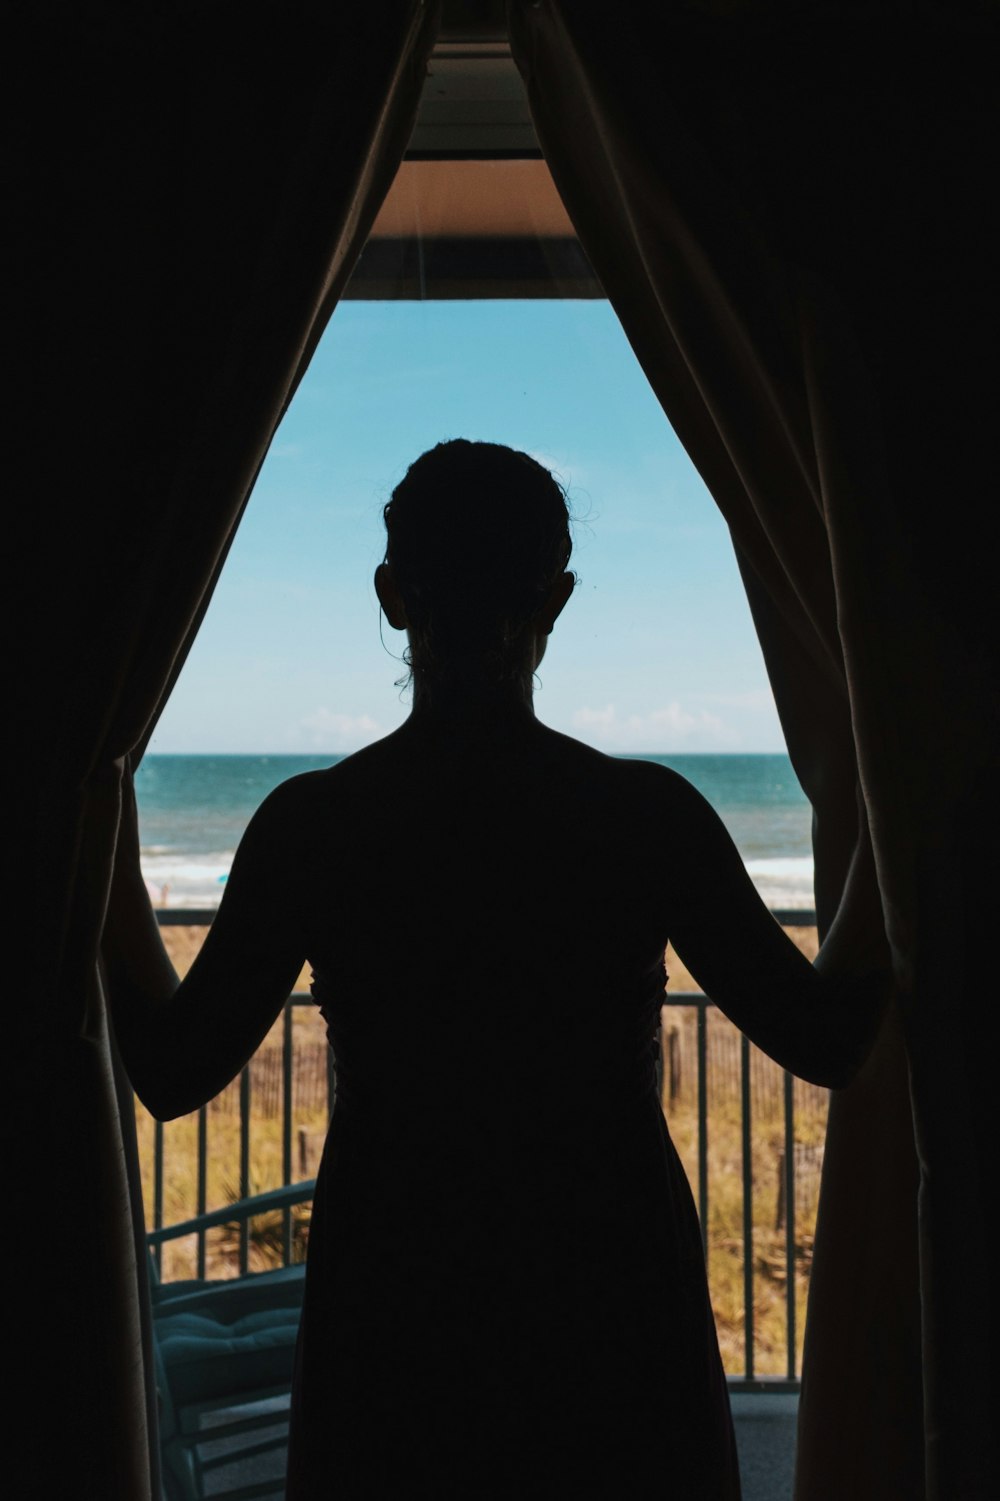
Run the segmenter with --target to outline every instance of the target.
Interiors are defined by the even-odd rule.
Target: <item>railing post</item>
[[[153,1217],[155,1230],[163,1228],[163,1190],[164,1168],[164,1132],[163,1123],[157,1119],[154,1124],[154,1154]],[[162,1276],[162,1245],[158,1243],[155,1250],[157,1273]]]
[[[708,1216],[709,1210],[708,1165],[707,1078],[707,1002],[705,996],[700,996],[697,1003],[697,1097],[698,1119],[698,1203],[704,1256],[707,1263],[708,1253]]]
[[[754,1289],[753,1176],[751,1126],[751,1094],[749,1041],[745,1035],[740,1035],[741,1136],[743,1240],[745,1372],[748,1379],[753,1379],[755,1368]]]
[[[251,1089],[249,1064],[242,1069],[240,1076],[240,1153],[239,1176],[239,1198],[247,1198],[250,1192],[249,1173],[249,1145],[250,1095]],[[249,1258],[249,1222],[245,1219],[240,1221],[239,1230],[239,1261],[240,1275],[245,1276],[248,1270]]]
[[[198,1111],[198,1138],[197,1147],[198,1169],[197,1196],[197,1214],[205,1213],[207,1206],[207,1111],[204,1105]],[[206,1236],[203,1229],[198,1235],[197,1252],[197,1278],[204,1279],[206,1275]]]
[[[796,1287],[795,1251],[796,1247],[795,1163],[794,1094],[793,1075],[784,1071],[784,1153],[783,1196],[786,1208],[785,1217],[787,1372],[788,1379],[795,1379],[797,1372]]]
[[[676,1104],[680,1096],[682,1085],[682,1068],[681,1039],[679,1029],[674,1025],[670,1025],[666,1032],[668,1102],[672,1107]]]
[[[282,1015],[282,1177],[284,1185],[291,1182],[292,1164],[293,1065],[293,1004],[290,999],[285,1002]],[[282,1241],[283,1265],[288,1266],[292,1259],[292,1214],[290,1208],[285,1208],[282,1217]]]

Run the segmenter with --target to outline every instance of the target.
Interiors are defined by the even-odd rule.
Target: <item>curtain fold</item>
[[[198,626],[267,447],[354,264],[410,136],[439,7],[416,0],[376,0],[350,7],[296,1],[252,7],[225,1],[132,9],[90,4],[54,16],[41,7],[23,26],[19,227],[25,252],[16,288],[27,333],[22,352],[25,465],[15,599],[21,716],[32,748],[19,766],[16,847],[29,851],[31,993],[18,997],[18,1059],[11,1090],[21,1205],[36,1205],[41,1224],[16,1369],[27,1399],[22,1439],[27,1494],[84,1494],[133,1501],[157,1489],[145,1400],[146,1367],[130,1180],[135,1181],[132,1140],[117,1091],[97,963],[125,758],[144,745]]]
[[[586,252],[663,407],[730,527],[793,764],[813,807],[817,910],[821,931],[830,926],[858,838],[872,836],[882,905],[899,997],[862,1077],[832,1101],[806,1338],[796,1487],[801,1501],[985,1498],[997,1485],[989,1412],[989,1259],[984,1210],[991,1190],[988,1066],[977,1043],[992,986],[974,916],[998,880],[974,851],[996,837],[997,692],[990,620],[993,560],[982,552],[980,497],[993,478],[988,401],[976,378],[976,356],[995,336],[995,233],[987,222],[983,185],[994,177],[996,18],[980,6],[724,4],[509,0],[511,38],[545,156]]]

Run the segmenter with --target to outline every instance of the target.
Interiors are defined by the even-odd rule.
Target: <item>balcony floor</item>
[[[794,1395],[734,1394],[731,1399],[739,1457],[744,1501],[791,1501],[794,1462],[798,1397]]]
[[[797,1396],[757,1394],[733,1394],[732,1402],[743,1488],[743,1501],[791,1501],[797,1407]],[[222,1467],[208,1484],[208,1495],[213,1494],[216,1486],[222,1494],[239,1479],[243,1484],[276,1476],[284,1462],[273,1454],[245,1464]],[[277,1479],[272,1501],[280,1501],[283,1486]]]

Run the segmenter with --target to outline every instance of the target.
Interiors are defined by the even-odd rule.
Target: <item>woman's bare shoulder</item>
[[[662,763],[631,756],[610,755],[562,733],[547,729],[553,756],[564,764],[567,770],[575,769],[597,787],[604,787],[610,796],[636,803],[651,817],[659,813],[673,822],[680,818],[697,822],[706,815],[714,817],[707,802],[691,783],[678,772]]]
[[[260,806],[258,814],[281,820],[300,813],[308,815],[355,795],[362,785],[376,780],[385,772],[388,760],[386,738],[341,758],[327,767],[298,774],[281,783],[268,795]]]
[[[717,818],[706,801],[682,775],[659,762],[609,754],[539,723],[527,742],[522,742],[510,762],[533,783],[539,773],[545,786],[556,780],[568,798],[595,816],[602,806],[615,816],[632,815],[654,826],[662,821],[675,840],[686,831],[696,838]],[[395,789],[396,799],[409,797],[428,777],[428,766],[434,762],[422,747],[396,731],[323,769],[300,774],[281,784],[263,803],[254,822],[269,826],[317,827],[328,820],[386,804],[388,789]],[[465,779],[472,768],[460,773],[448,763],[445,784],[453,785],[456,774]],[[440,780],[442,769],[439,765],[430,775]]]

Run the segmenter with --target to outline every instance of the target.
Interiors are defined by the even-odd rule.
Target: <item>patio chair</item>
[[[304,1263],[230,1280],[188,1280],[164,1284],[159,1278],[154,1248],[163,1242],[307,1202],[313,1197],[315,1179],[260,1194],[148,1234],[154,1349],[160,1406],[161,1451],[166,1492],[171,1501],[200,1501],[208,1494],[236,1501],[283,1492],[281,1458],[267,1465],[272,1478],[261,1478],[260,1456],[287,1448],[288,1414],[296,1338],[304,1290]],[[205,1489],[208,1476],[212,1476],[211,1492]]]

